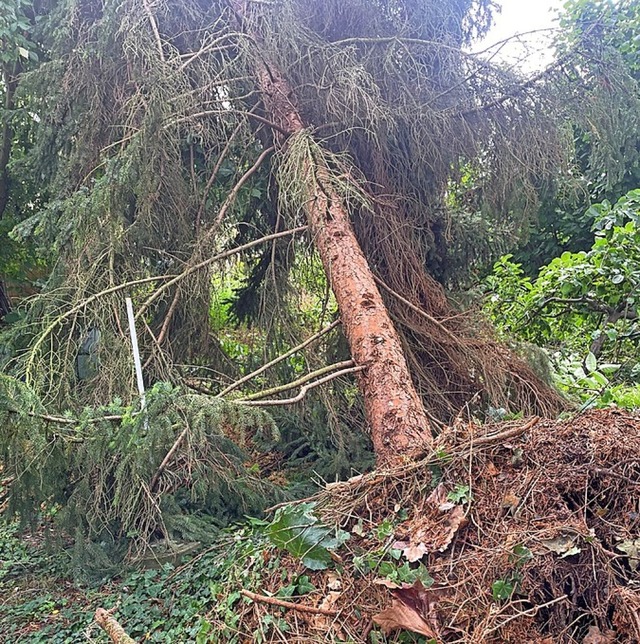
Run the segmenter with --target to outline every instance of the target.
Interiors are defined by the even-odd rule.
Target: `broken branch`
[[[319,615],[332,616],[338,616],[338,611],[334,610],[319,608],[298,604],[273,597],[266,596],[254,593],[248,590],[242,589],[241,594],[256,602],[258,602],[306,613]]]

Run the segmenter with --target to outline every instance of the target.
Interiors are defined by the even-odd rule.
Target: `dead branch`
[[[457,446],[456,451],[460,450],[460,448],[466,447],[473,448],[502,442],[520,435],[528,431],[538,423],[542,419],[539,417],[533,417],[526,423],[524,425],[513,428],[494,434],[487,435],[471,441],[468,444]]]
[[[229,137],[224,148],[220,154],[204,189],[202,199],[196,215],[195,224],[196,231],[199,231],[200,227],[200,223],[205,210],[207,197],[222,165],[229,151],[234,140],[244,125],[244,121],[240,121],[235,128]]]
[[[245,589],[241,589],[241,594],[256,602],[258,602],[306,613],[320,615],[330,616],[334,617],[338,615],[338,611],[334,610],[318,608],[304,605],[298,604],[273,597],[266,596],[254,593]]]
[[[151,492],[154,492],[155,488],[160,477],[167,465],[171,460],[189,431],[189,427],[188,424],[178,437],[164,458],[151,480],[149,488]]]
[[[289,230],[271,234],[237,247],[225,251],[187,268],[180,274],[175,276],[156,290],[142,305],[138,310],[136,314],[136,320],[142,316],[153,302],[169,288],[181,280],[187,277],[195,272],[216,262],[247,250],[263,243],[279,238],[293,235],[306,230],[309,226],[303,225]],[[153,281],[151,278],[146,281]]]
[[[123,628],[114,617],[112,617],[111,612],[101,608],[96,609],[94,618],[97,625],[104,630],[114,644],[137,644],[136,641],[127,635]]]
[[[239,404],[250,406],[277,406],[293,404],[301,401],[311,389],[344,375],[359,372],[367,368],[365,366],[356,366],[332,373],[318,380],[303,386],[297,396],[287,399],[276,399],[259,401],[238,401]]]
[[[143,0],[143,6],[153,32],[156,42],[161,60],[164,62],[166,62],[161,39],[157,22],[149,4],[148,0]]]
[[[263,151],[255,162],[244,174],[237,182],[228,195],[220,209],[214,223],[205,236],[205,240],[211,237],[213,232],[217,230],[223,219],[226,213],[233,204],[240,190],[254,173],[257,171],[267,157],[276,149],[273,145]]]
[[[412,310],[442,330],[456,345],[460,345],[460,338],[457,337],[438,320],[405,298],[390,287],[386,283],[376,276],[374,276],[376,283]]]
[[[340,320],[338,319],[323,329],[311,336],[300,344],[266,364],[229,385],[215,397],[223,397],[243,384],[259,375],[276,364],[307,347],[307,346],[332,330],[340,324]]]
[[[354,366],[353,360],[348,360],[342,362],[331,364],[309,373],[294,381],[243,397],[239,402],[243,402],[256,400],[287,391],[304,384],[313,379],[328,373]]]

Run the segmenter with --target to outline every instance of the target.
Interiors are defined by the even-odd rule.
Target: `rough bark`
[[[13,102],[16,85],[16,81],[15,76],[11,74],[8,65],[5,65],[2,70],[2,79],[5,94],[4,101],[5,118],[2,121],[2,125],[0,131],[0,220],[6,209],[9,197],[9,185],[8,166],[10,157],[11,143],[13,133],[11,128],[9,119],[11,111],[14,107]]]
[[[330,170],[319,158],[316,163],[302,169],[309,197],[303,206],[313,235],[313,239],[338,304],[343,327],[354,363],[368,367],[358,377],[375,452],[379,462],[387,463],[403,456],[415,456],[433,444],[430,426],[424,408],[412,382],[400,340],[379,292],[369,265],[353,231],[347,206],[328,179]],[[306,126],[294,102],[293,93],[281,71],[266,62],[256,61],[255,68],[267,118],[275,124],[280,147],[286,146],[287,138],[305,130]],[[238,0],[232,2],[239,16],[243,16],[243,4]],[[258,43],[259,36],[250,34]]]
[[[94,620],[106,633],[114,644],[136,644],[135,640],[127,635],[122,626],[111,616],[110,612],[102,608],[98,608],[95,613]]]
[[[323,178],[328,169],[321,167],[306,169],[307,180],[312,182],[310,175],[316,174],[318,189],[314,200],[309,202],[305,209],[314,237],[314,241],[337,301],[344,329],[354,363],[368,367],[358,378],[376,454],[380,460],[389,461],[400,455],[412,455],[422,451],[432,443],[430,428],[423,406],[412,382],[400,340],[374,280],[372,272],[356,238],[345,206]]]

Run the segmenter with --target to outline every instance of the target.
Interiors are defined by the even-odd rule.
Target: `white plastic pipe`
[[[126,302],[127,313],[131,339],[134,363],[135,367],[138,389],[140,398],[142,411],[144,411],[146,405],[144,384],[138,342],[135,324],[135,320],[132,302],[131,298],[127,297]]]

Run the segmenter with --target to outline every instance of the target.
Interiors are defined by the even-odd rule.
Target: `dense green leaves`
[[[0,0],[0,63],[9,64],[21,59],[25,61],[32,60],[37,62],[38,58],[33,42],[28,38],[33,26],[27,15],[27,9],[33,4],[28,0]]]
[[[536,280],[525,276],[520,265],[513,263],[511,256],[504,256],[494,267],[494,273],[485,281],[489,291],[485,309],[496,325],[506,333],[556,351],[558,359],[573,361],[576,354],[584,361],[583,368],[574,364],[573,373],[594,391],[609,384],[605,376],[616,370],[603,362],[622,366],[618,376],[635,383],[638,373],[637,347],[640,336],[637,301],[640,296],[640,190],[632,190],[613,205],[606,201],[591,208],[591,216],[595,218],[594,230],[595,240],[590,250],[576,253],[565,252],[542,268]]]

